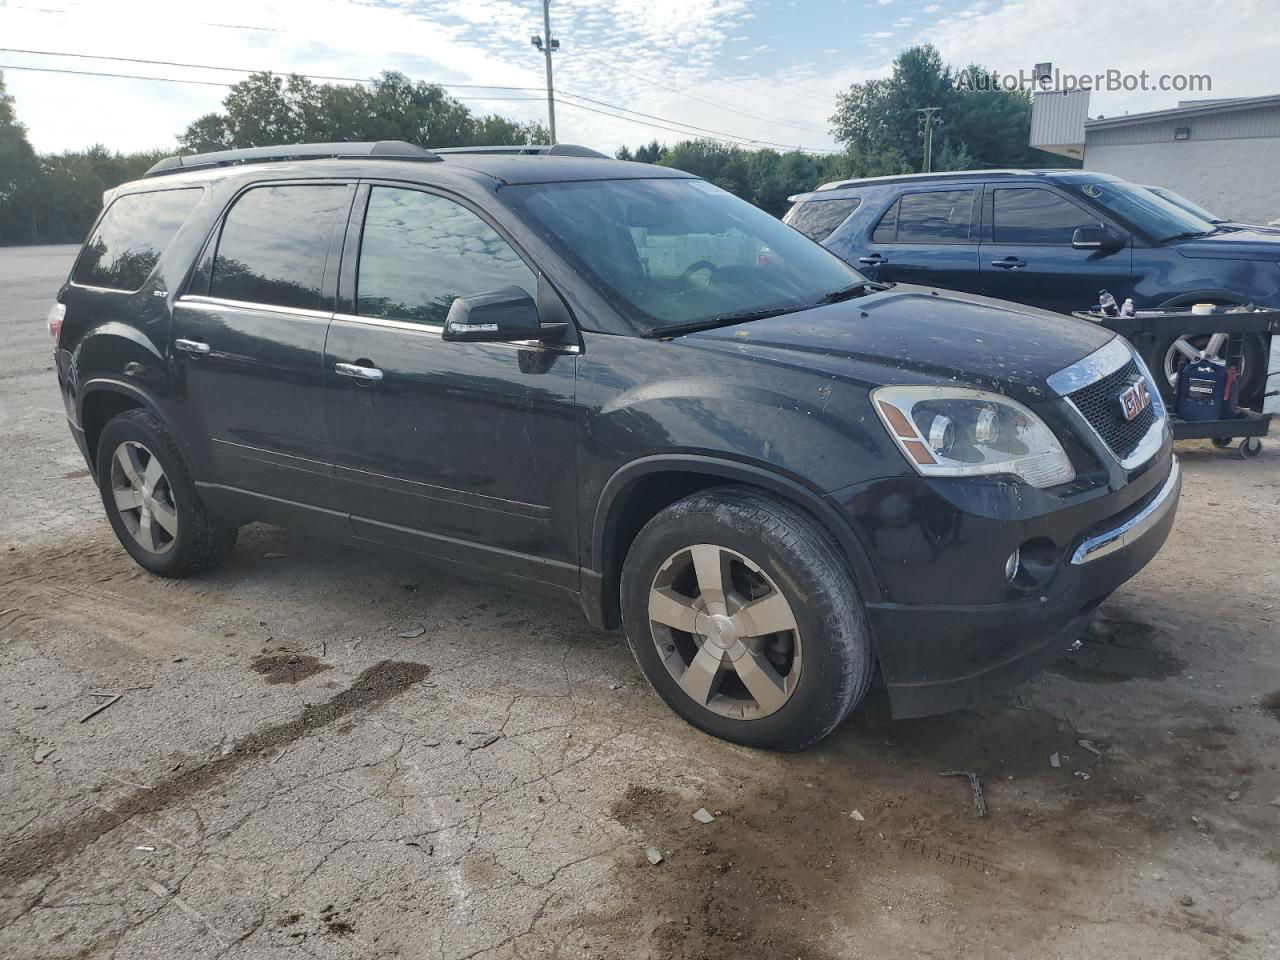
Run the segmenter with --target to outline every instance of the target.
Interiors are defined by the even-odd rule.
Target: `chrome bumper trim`
[[[1169,475],[1155,498],[1138,513],[1121,525],[1107,532],[1090,538],[1081,543],[1072,556],[1071,564],[1079,565],[1098,559],[1123,548],[1139,539],[1160,521],[1176,504],[1174,493],[1178,486],[1180,477],[1180,468],[1177,458],[1173,457]]]

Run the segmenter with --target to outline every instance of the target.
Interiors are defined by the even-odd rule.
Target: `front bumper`
[[[1097,606],[1114,590],[1141,570],[1158,552],[1173,526],[1182,481],[1176,459],[1170,456],[1168,474],[1141,500],[1079,534],[1044,590],[1007,602],[969,605],[869,602],[869,618],[894,717],[917,717],[965,708],[1034,674],[1062,654],[1083,631]]]

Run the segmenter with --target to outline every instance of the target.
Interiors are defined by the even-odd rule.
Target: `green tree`
[[[178,139],[182,150],[194,152],[293,143],[386,140],[403,140],[425,147],[548,142],[547,130],[539,124],[520,123],[497,115],[478,117],[438,85],[412,81],[398,72],[386,72],[366,85],[317,83],[294,74],[286,77],[260,72],[235,85],[223,102],[223,112],[205,115],[190,124]]]
[[[27,138],[26,129],[17,119],[14,100],[6,91],[3,76],[0,72],[0,243],[18,243],[39,242],[33,202],[38,195],[41,176],[40,165]]]
[[[990,72],[975,64],[962,71],[944,63],[936,47],[924,45],[903,50],[894,61],[892,76],[854,84],[837,98],[836,110],[831,119],[835,140],[857,150],[872,165],[890,165],[900,156],[913,172],[924,168],[924,146],[919,109],[937,106],[939,124],[934,130],[933,169],[958,169],[987,167],[1076,166],[1080,164],[1029,147],[1031,99],[1027,92],[1002,90],[984,82]]]

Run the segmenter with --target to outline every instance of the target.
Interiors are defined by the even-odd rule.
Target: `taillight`
[[[55,303],[48,312],[47,321],[49,332],[53,340],[55,347],[58,345],[61,331],[66,312],[65,304]]]

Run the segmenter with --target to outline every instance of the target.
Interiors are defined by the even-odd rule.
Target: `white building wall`
[[[1280,179],[1275,173],[1280,167],[1280,136],[1224,140],[1197,140],[1116,144],[1095,143],[1090,132],[1084,159],[1084,168],[1118,176],[1135,183],[1165,186],[1222,217],[1245,222],[1266,223],[1280,217]]]

